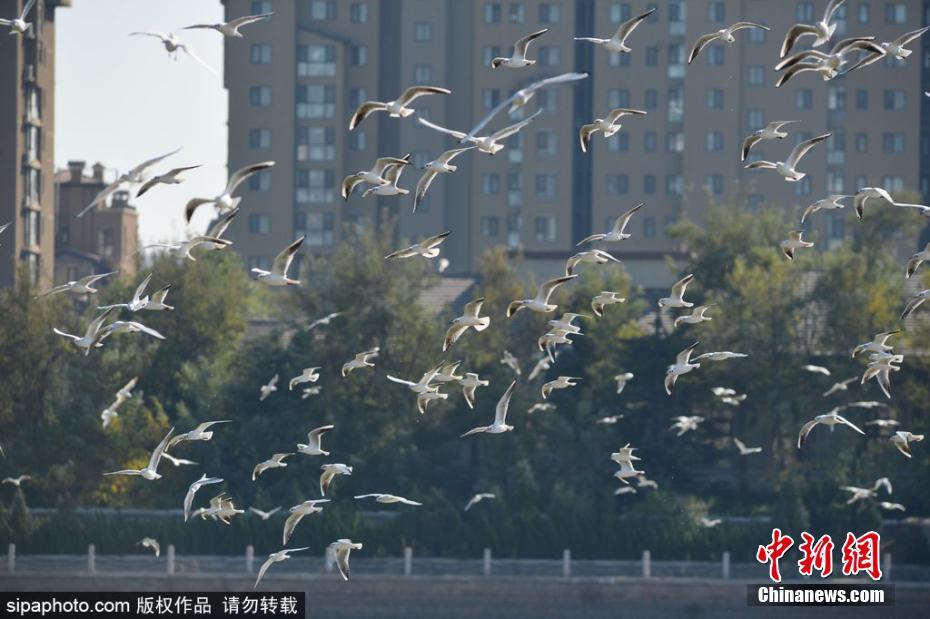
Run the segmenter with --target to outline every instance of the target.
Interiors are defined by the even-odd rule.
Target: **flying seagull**
[[[321,455],[328,456],[330,452],[322,450],[321,441],[324,434],[335,427],[331,424],[319,427],[312,430],[308,433],[308,444],[297,444],[298,452],[305,455],[314,456]]]
[[[646,111],[628,108],[616,108],[610,110],[604,118],[596,118],[592,123],[583,125],[579,128],[579,137],[582,152],[587,152],[590,139],[592,134],[598,131],[603,132],[605,138],[609,137],[613,135],[622,128],[620,120],[624,115],[647,115]]]
[[[291,453],[274,453],[271,458],[255,465],[252,474],[252,480],[255,481],[264,471],[274,468],[286,468],[287,464],[284,459],[295,454]]]
[[[235,171],[229,178],[227,184],[222,193],[213,198],[194,198],[188,201],[185,208],[185,220],[189,223],[196,209],[203,205],[212,204],[223,214],[235,209],[241,201],[241,197],[232,197],[234,193],[241,183],[254,174],[269,169],[275,165],[275,161],[266,161],[246,166]]]
[[[477,493],[471,497],[467,503],[463,511],[467,511],[476,504],[480,502],[485,499],[496,499],[496,495],[492,493]]]
[[[817,373],[822,374],[826,376],[830,376],[831,374],[830,370],[822,366],[808,364],[801,367],[801,369],[812,373]]]
[[[741,161],[745,161],[750,151],[758,142],[763,141],[779,139],[783,139],[788,136],[788,132],[780,130],[786,125],[796,123],[801,121],[789,120],[791,121],[773,121],[768,123],[765,127],[755,131],[744,139],[741,152]]]
[[[165,154],[154,157],[142,162],[119,176],[111,183],[98,192],[90,204],[76,214],[75,218],[80,218],[89,211],[99,205],[103,205],[109,197],[119,189],[123,184],[133,184],[142,183],[144,175],[148,169],[165,159],[177,153],[180,149],[175,150]]]
[[[124,308],[132,312],[141,311],[149,301],[149,296],[144,294],[153,274],[151,272],[149,275],[144,278],[136,288],[131,301],[127,303],[116,304],[105,306],[97,306],[101,310],[107,310],[115,308]]]
[[[320,376],[319,371],[318,373],[319,367],[312,367],[308,368],[304,368],[300,374],[290,379],[289,384],[289,390],[292,391],[296,385],[308,383],[313,383],[317,382]]]
[[[603,291],[592,298],[591,305],[593,313],[599,317],[603,317],[604,308],[608,305],[623,303],[627,300],[620,296],[620,292],[607,291]]]
[[[748,169],[758,169],[760,168],[776,170],[786,181],[795,182],[799,181],[805,177],[806,173],[797,171],[796,167],[799,163],[802,157],[814,146],[826,140],[831,137],[832,133],[827,133],[802,142],[795,146],[785,161],[774,162],[763,160],[755,161],[750,163],[745,167]]]
[[[196,466],[200,463],[187,459],[181,458],[176,458],[166,451],[163,454],[163,458],[176,467],[185,466]]]
[[[306,516],[322,512],[323,508],[318,505],[331,501],[328,499],[315,499],[308,500],[289,508],[289,515],[285,522],[283,533],[283,544],[286,544],[290,538],[298,523]]]
[[[893,351],[893,346],[887,345],[888,338],[900,333],[900,328],[895,330],[879,333],[875,335],[871,341],[859,345],[854,348],[851,355],[854,358],[863,352],[876,353],[884,353]]]
[[[505,350],[502,357],[499,362],[502,364],[506,365],[513,371],[516,376],[520,376],[522,372],[520,367],[519,360],[511,353],[507,350]]]
[[[429,403],[439,399],[448,399],[448,393],[439,392],[439,386],[432,386],[428,390],[418,394],[416,400],[417,411],[422,415],[426,414]]]
[[[621,263],[620,260],[609,253],[600,249],[594,249],[580,252],[568,258],[565,266],[566,276],[573,275],[575,269],[578,264],[605,264],[609,262]]]
[[[474,146],[470,146],[462,148],[451,149],[444,152],[437,158],[425,164],[423,167],[424,172],[417,184],[413,208],[414,213],[425,197],[426,193],[434,180],[440,174],[447,174],[456,171],[457,166],[449,163],[456,157],[462,153],[477,148]]]
[[[825,414],[817,415],[813,420],[809,421],[803,425],[800,431],[798,439],[798,448],[800,449],[807,439],[809,434],[816,425],[823,424],[831,427],[841,424],[846,425],[857,432],[864,435],[866,433],[837,413],[836,408]]]
[[[858,378],[857,376],[833,384],[828,390],[823,393],[823,397],[827,397],[831,395],[840,391],[848,391],[848,385],[856,381]]]
[[[513,426],[506,425],[506,417],[511,398],[516,384],[515,379],[502,396],[496,405],[494,421],[491,425],[476,427],[460,436],[463,437],[479,433],[485,433],[498,434],[513,430]]]
[[[172,449],[181,442],[208,441],[212,439],[213,431],[208,429],[216,424],[232,422],[229,420],[216,420],[202,423],[198,425],[191,431],[177,435],[167,444],[166,450]]]
[[[161,184],[180,184],[184,180],[179,178],[179,175],[186,171],[196,169],[202,166],[199,165],[190,166],[174,168],[163,174],[154,176],[142,185],[136,195],[137,198],[146,193],[156,185]]]
[[[451,94],[451,90],[444,88],[432,86],[413,86],[406,89],[396,100],[387,102],[367,101],[361,104],[353,114],[350,120],[349,127],[350,131],[357,127],[364,119],[374,112],[379,111],[388,112],[389,116],[395,118],[404,118],[413,114],[415,110],[408,106],[417,98],[425,95],[442,94],[447,95]]]
[[[603,47],[610,52],[628,53],[633,50],[626,45],[626,40],[636,27],[657,10],[653,8],[648,11],[625,22],[620,25],[612,37],[608,39],[604,39],[589,37],[574,37],[574,40],[589,42]]]
[[[893,364],[903,362],[903,355],[898,355],[887,353],[877,353],[869,356],[870,361],[862,376],[860,383],[864,384],[866,381],[874,378],[878,383],[883,392],[887,398],[891,399],[890,388],[890,371],[900,371],[900,367]]]
[[[197,480],[191,484],[184,498],[184,520],[186,523],[189,519],[194,497],[197,491],[202,487],[206,485],[220,483],[224,481],[222,478],[214,477],[208,477],[204,474]]]
[[[560,389],[565,389],[569,387],[576,386],[578,382],[574,382],[582,379],[580,377],[560,376],[559,377],[542,385],[541,391],[543,399],[547,399],[553,390]]]
[[[658,306],[661,308],[667,307],[676,308],[689,308],[693,307],[693,303],[684,301],[683,297],[687,287],[694,279],[694,274],[688,274],[672,286],[669,296],[658,299]]]
[[[451,230],[425,238],[426,239],[414,244],[407,248],[395,251],[384,257],[388,259],[407,258],[419,255],[426,258],[433,258],[439,255],[440,251],[439,246],[451,233]]]
[[[374,347],[372,349],[356,354],[354,358],[344,364],[341,369],[341,373],[344,378],[346,376],[351,372],[357,369],[372,367],[375,365],[371,360],[379,355],[380,347]]]
[[[145,537],[136,544],[143,547],[148,548],[154,551],[156,557],[160,557],[160,545],[158,541],[153,538]]]
[[[139,31],[133,32],[128,36],[146,36],[155,38],[160,41],[171,58],[176,60],[178,52],[183,52],[189,56],[200,64],[214,75],[218,73],[199,57],[188,44],[184,43],[173,33],[165,33],[154,31]]]
[[[576,246],[588,243],[595,242],[619,242],[631,237],[631,235],[625,232],[627,226],[633,214],[643,207],[645,203],[641,202],[627,211],[616,219],[612,228],[607,233],[601,234],[593,234],[581,240]]]
[[[670,395],[678,377],[700,367],[700,362],[691,362],[690,355],[700,343],[699,341],[693,344],[677,354],[675,363],[668,366],[664,383],[667,394]]]
[[[264,400],[274,392],[277,391],[276,385],[279,380],[279,375],[275,374],[266,384],[260,387],[260,401]]]
[[[635,469],[635,462],[642,459],[633,454],[634,448],[628,443],[616,452],[611,454],[611,459],[621,467],[614,475],[620,481],[625,484],[629,484],[628,478],[635,478],[644,475],[643,471]]]
[[[277,255],[273,263],[271,272],[256,267],[251,269],[252,272],[257,274],[257,279],[269,286],[278,287],[292,285],[299,285],[300,281],[289,277],[288,272],[296,254],[299,250],[307,237],[303,235],[285,248]]]
[[[332,543],[329,547],[331,551],[335,556],[337,565],[344,580],[348,580],[349,572],[349,556],[352,549],[362,549],[362,543],[354,543],[349,539],[340,539]]]
[[[454,137],[460,141],[473,143],[478,150],[487,154],[495,155],[506,146],[500,142],[518,132],[534,120],[543,110],[538,110],[537,112],[518,122],[485,136],[475,136],[440,126],[421,117],[417,117],[417,122],[427,127]]]
[[[204,236],[211,238],[219,239],[224,242],[219,243],[201,242],[202,245],[215,251],[224,249],[229,245],[222,237],[234,219],[240,212],[240,207],[236,207],[217,218]]]
[[[618,395],[622,393],[629,381],[634,378],[634,374],[630,372],[626,372],[614,376],[614,380],[615,380],[617,384],[617,388],[616,392]]]
[[[264,13],[260,14],[248,15],[236,18],[228,22],[224,22],[212,24],[198,24],[185,27],[181,29],[211,29],[218,32],[227,38],[242,38],[244,35],[238,30],[243,26],[268,19],[274,15],[274,13]]]
[[[26,18],[37,0],[27,0],[19,16],[12,19],[0,19],[0,26],[10,27],[9,35],[23,35],[33,27],[32,23],[26,22]]]
[[[390,182],[384,175],[389,168],[396,166],[405,166],[409,164],[411,155],[409,154],[402,158],[392,157],[383,157],[376,159],[374,164],[370,170],[362,170],[347,176],[343,179],[341,186],[341,197],[346,200],[357,185],[364,183],[375,186],[387,185]]]
[[[799,38],[806,36],[815,36],[812,47],[818,47],[829,42],[837,27],[837,23],[831,23],[835,13],[846,0],[829,0],[822,19],[815,24],[794,24],[787,32],[780,50],[779,58],[784,58],[791,50]]]
[[[466,402],[470,409],[474,409],[477,388],[483,386],[489,386],[489,380],[480,380],[478,373],[466,373],[464,377],[460,382]]]
[[[735,444],[741,456],[744,456],[756,453],[760,453],[762,451],[762,447],[747,447],[739,438],[733,437],[734,444]]]
[[[101,274],[91,275],[56,286],[40,294],[37,298],[49,296],[63,292],[69,292],[75,294],[95,294],[99,289],[93,288],[93,284],[103,278],[116,273],[115,271]]]
[[[337,317],[341,316],[345,312],[333,312],[324,317],[318,319],[312,322],[306,329],[308,331],[312,330],[318,326],[329,326],[332,320]]]
[[[102,345],[103,340],[112,335],[118,334],[135,333],[143,333],[157,339],[164,340],[165,336],[153,329],[137,321],[114,321],[101,329],[99,335],[99,345]]]
[[[733,33],[741,29],[752,28],[757,28],[766,31],[772,30],[769,27],[752,22],[736,22],[736,23],[712,33],[705,34],[699,37],[695,42],[689,54],[688,61],[689,65],[701,51],[708,45],[716,41],[732,44],[736,41]]]
[[[299,547],[301,548],[284,549],[276,552],[270,553],[268,557],[261,566],[258,573],[257,578],[252,588],[255,589],[269,568],[274,563],[284,561],[291,558],[289,553],[293,553],[309,549],[309,547]]]
[[[269,519],[282,508],[279,506],[268,511],[264,511],[254,507],[249,507],[249,511],[255,514],[264,521],[270,520]]]
[[[556,288],[568,281],[577,277],[577,275],[568,275],[555,278],[542,283],[538,288],[536,297],[532,299],[514,300],[508,306],[506,312],[506,317],[511,317],[519,311],[525,308],[535,312],[544,313],[549,313],[557,310],[557,305],[550,304],[549,300]]]
[[[103,337],[101,331],[103,323],[114,309],[110,308],[105,310],[88,324],[87,328],[83,336],[78,336],[67,333],[53,327],[53,332],[58,335],[71,339],[76,347],[84,351],[85,356],[89,355],[90,350],[95,347],[102,345],[100,341]]]
[[[708,360],[709,361],[724,361],[732,359],[743,358],[750,356],[745,353],[740,353],[729,351],[714,351],[701,354],[694,358],[694,361]]]
[[[801,219],[802,225],[808,217],[819,210],[826,210],[841,209],[846,206],[840,201],[847,198],[854,197],[849,195],[834,194],[817,201],[808,206],[803,213]]]
[[[918,435],[907,431],[897,431],[890,438],[896,448],[900,452],[908,458],[912,458],[910,443],[923,441],[925,437],[923,434]]]
[[[710,304],[706,305],[702,305],[694,308],[691,314],[680,316],[675,318],[673,325],[676,329],[679,324],[686,324],[690,325],[712,320],[712,317],[706,315],[706,312],[715,304]]]
[[[534,32],[519,39],[515,42],[513,52],[510,58],[499,57],[493,58],[490,63],[491,69],[496,69],[500,67],[515,68],[523,68],[537,64],[535,60],[527,58],[528,47],[532,41],[549,31],[550,29],[546,28],[541,30]]]
[[[469,328],[473,328],[477,332],[481,332],[488,328],[490,321],[490,316],[480,316],[481,309],[486,297],[481,297],[466,304],[463,309],[463,314],[450,321],[450,325],[445,334],[442,350],[445,353]]]
[[[912,255],[908,260],[906,266],[906,278],[909,279],[924,261],[930,260],[930,243],[927,243],[922,250]]]
[[[165,301],[168,294],[171,288],[171,284],[169,284],[151,294],[149,299],[142,308],[143,310],[154,311],[173,311],[176,307],[168,305]]]
[[[31,480],[33,476],[27,475],[21,475],[17,477],[5,477],[0,483],[6,484],[10,484],[18,488],[20,487],[23,481]]]
[[[370,187],[362,193],[362,198],[366,198],[371,195],[382,196],[403,196],[409,194],[409,190],[398,186],[400,177],[406,165],[389,164],[385,167],[382,178],[384,182]]]
[[[399,503],[414,506],[421,506],[422,503],[410,500],[396,495],[388,494],[373,493],[371,494],[357,495],[354,497],[356,500],[368,498],[375,498],[378,503],[387,504]]]
[[[136,470],[132,469],[122,470],[103,474],[106,476],[118,475],[140,476],[147,480],[151,481],[163,477],[157,473],[157,468],[168,443],[174,431],[174,427],[172,427],[152,453],[148,463],[143,469]]]
[[[351,476],[354,467],[339,463],[334,463],[332,464],[325,464],[321,466],[322,473],[320,479],[320,489],[321,495],[325,496],[333,480],[336,475],[344,475]]]
[[[801,248],[809,248],[814,246],[814,242],[805,241],[801,238],[804,232],[803,230],[789,231],[789,238],[780,242],[780,247],[782,252],[789,261],[794,259],[795,250],[796,251]]]
[[[228,240],[212,237],[198,235],[187,240],[173,243],[157,243],[144,246],[143,249],[158,247],[166,248],[172,252],[192,261],[197,261],[192,254],[192,251],[202,245],[214,250],[226,248],[233,243]]]
[[[912,54],[912,50],[906,49],[906,45],[914,41],[930,30],[930,26],[924,27],[908,32],[890,42],[882,42],[879,46],[882,50],[880,54],[876,49],[870,54],[866,54],[855,64],[848,70],[851,71],[871,64],[885,57],[891,57],[897,60],[904,60]]]
[[[677,429],[678,431],[676,435],[679,437],[690,431],[697,431],[699,424],[703,422],[705,418],[701,416],[677,416],[674,423],[670,426],[669,430]]]

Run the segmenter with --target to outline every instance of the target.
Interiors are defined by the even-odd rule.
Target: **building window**
[[[901,153],[904,151],[905,137],[903,133],[893,133],[887,132],[883,134],[883,152],[888,154]]]
[[[555,199],[557,192],[557,178],[555,174],[537,174],[535,177],[535,193],[537,198],[544,200]]]
[[[631,55],[626,53],[609,52],[608,59],[608,64],[613,67],[622,66],[626,67],[631,65]]]
[[[41,120],[41,94],[40,90],[32,86],[27,86],[25,90],[26,104],[26,114],[28,119],[33,120]]]
[[[666,175],[666,194],[672,196],[679,196],[683,194],[683,178],[679,175]]]
[[[247,261],[249,269],[255,268],[267,271],[271,269],[272,262],[270,257],[266,256],[249,256]]]
[[[506,146],[508,158],[508,161],[515,164],[523,162],[522,143],[522,137],[519,132],[506,139]]]
[[[500,187],[500,178],[498,174],[486,173],[481,174],[481,189],[483,194],[498,194]]]
[[[521,172],[508,172],[507,177],[508,203],[511,206],[517,206],[523,203],[522,197],[521,182],[522,184]]]
[[[800,23],[813,23],[814,17],[814,7],[813,2],[807,1],[798,2],[796,6],[796,20]]]
[[[645,152],[657,152],[657,137],[656,132],[652,131],[646,131],[644,134],[644,139],[643,148]]]
[[[767,40],[767,31],[759,28],[750,28],[749,30],[748,39],[750,43],[757,44],[765,43]]]
[[[489,66],[490,66],[493,59],[497,57],[501,57],[501,48],[498,46],[485,46],[482,48],[483,64]]]
[[[803,196],[809,196],[812,192],[812,182],[810,176],[806,176],[799,181],[794,183],[795,187],[795,191],[796,195]]]
[[[367,46],[356,46],[354,45],[350,47],[350,63],[354,66],[365,66],[367,63]]]
[[[249,90],[249,102],[252,107],[267,107],[271,105],[271,88],[267,86],[252,86]]]
[[[858,89],[856,92],[856,110],[867,110],[869,101],[869,91],[866,89]]]
[[[517,213],[512,213],[507,216],[507,245],[510,247],[518,247],[520,244],[520,231],[522,223],[522,217]]]
[[[312,0],[310,10],[311,18],[315,20],[334,20],[336,17],[336,0]]]
[[[414,83],[419,84],[430,84],[432,81],[432,65],[428,64],[416,64],[414,67]]]
[[[655,237],[656,231],[656,225],[655,218],[651,216],[646,216],[648,217],[643,218],[643,233],[644,237],[649,238]]]
[[[754,193],[747,196],[747,204],[746,202],[747,209],[751,212],[757,212],[765,202],[765,197],[761,194]]]
[[[607,139],[607,150],[611,152],[629,152],[629,133],[617,133]]]
[[[350,21],[353,23],[367,23],[368,19],[368,6],[366,3],[356,2],[351,4],[350,9]]]
[[[40,203],[41,199],[41,172],[34,168],[28,168],[25,173],[24,177],[25,193],[27,200],[34,204]]]
[[[724,101],[724,90],[720,88],[711,88],[706,91],[706,104],[709,109],[723,109],[725,104]]]
[[[828,172],[827,174],[826,181],[827,191],[832,194],[842,194],[845,190],[844,176],[840,173],[834,172]]]
[[[539,22],[542,24],[554,24],[559,22],[561,14],[560,10],[561,8],[559,4],[552,2],[544,2],[539,4]]]
[[[903,24],[907,23],[907,4],[900,2],[890,2],[885,4],[885,22],[888,24]]]
[[[525,22],[525,5],[521,2],[511,2],[509,6],[509,19],[510,23],[521,24]]]
[[[30,162],[38,162],[41,158],[41,132],[40,128],[34,125],[27,125],[25,132],[25,144],[27,157]]]
[[[707,55],[707,61],[710,66],[722,66],[725,62],[725,48],[720,44],[711,46]]]
[[[827,103],[828,110],[841,112],[846,110],[846,91],[844,86],[835,87],[831,86],[828,90]]]
[[[334,127],[299,127],[297,139],[297,157],[299,161],[326,161],[335,159],[335,148]]]
[[[41,237],[40,230],[41,225],[39,212],[34,210],[29,209],[24,211],[24,224],[23,229],[24,237],[24,242],[27,247],[38,246]],[[112,230],[107,228],[111,238],[112,240]]]
[[[747,112],[747,126],[750,131],[754,131],[762,128],[765,124],[765,111],[761,109],[749,109]]]
[[[272,48],[270,44],[252,44],[250,47],[250,62],[253,64],[271,64],[272,60]]]
[[[860,2],[858,6],[857,16],[860,24],[869,23],[870,19],[870,4],[867,2]]]
[[[297,202],[302,203],[328,203],[333,201],[334,197],[334,174],[332,170],[318,170],[298,169],[297,174]]]
[[[536,96],[538,109],[540,109],[550,113],[556,112],[558,108],[558,95],[559,91],[554,89],[541,89]]]
[[[626,195],[629,191],[629,177],[625,174],[611,174],[606,177],[607,193],[611,195]]]
[[[270,215],[264,214],[249,214],[249,232],[252,234],[268,234],[271,230],[271,219]]]
[[[795,102],[797,110],[809,110],[813,108],[813,104],[814,98],[812,89],[798,89],[795,93]]]
[[[432,40],[432,22],[416,22],[414,28],[414,38],[416,42],[428,42]]]
[[[349,134],[349,148],[353,151],[359,151],[367,149],[367,135],[364,129],[357,129]]]
[[[883,176],[882,183],[882,187],[887,191],[892,193],[896,192],[900,192],[904,190],[904,181],[902,176]]]
[[[270,191],[271,185],[271,172],[268,170],[263,170],[248,177],[248,184],[249,190],[255,192],[265,192]]]
[[[632,15],[632,10],[630,2],[625,2],[621,3],[614,3],[609,6],[609,18],[611,23],[618,24],[631,19]]]
[[[684,49],[682,45],[678,44],[670,44],[668,47],[668,77],[671,79],[678,79],[683,78],[685,74]]]
[[[267,149],[271,147],[271,130],[267,129],[249,129],[249,149],[256,150]]]
[[[752,65],[748,67],[748,81],[749,85],[756,86],[763,85],[765,82],[765,67],[757,65]]]
[[[495,216],[489,217],[481,217],[480,222],[480,229],[482,236],[489,237],[497,237],[499,233],[499,218]]]
[[[332,246],[334,242],[334,214],[330,212],[322,213],[307,213],[306,243],[311,247],[328,246]]]
[[[658,56],[659,50],[658,46],[651,46],[646,48],[645,57],[645,62],[646,66],[653,67],[658,65]]]
[[[669,12],[669,33],[672,35],[685,35],[686,9],[686,5],[684,0],[672,0],[669,4],[668,8]]]
[[[548,216],[535,217],[534,227],[535,231],[535,240],[538,242],[550,242],[556,240],[556,217]]]
[[[363,88],[351,88],[349,91],[348,102],[350,114],[352,113],[363,103],[367,100],[367,91]]]
[[[646,195],[654,195],[656,192],[656,179],[655,175],[651,174],[646,174],[643,178],[643,193]]]
[[[648,110],[653,110],[657,109],[658,105],[658,97],[656,89],[647,89],[644,94],[644,107]]]
[[[537,157],[550,157],[555,156],[557,149],[557,134],[553,131],[536,131],[536,151]]]
[[[855,139],[855,148],[857,153],[863,154],[868,152],[868,137],[867,133],[861,132],[856,134]]]
[[[718,131],[710,131],[705,134],[705,150],[709,152],[722,152],[724,140],[722,132]]]
[[[545,45],[539,47],[538,54],[538,62],[540,66],[553,67],[560,65],[560,48],[557,46]]]
[[[726,17],[725,3],[721,1],[713,1],[708,4],[708,21],[712,23],[721,23],[725,21]]]
[[[297,117],[303,119],[332,118],[335,114],[335,85],[324,85],[314,84],[312,85],[298,85],[297,90]]]
[[[609,89],[607,93],[607,105],[609,109],[620,108],[626,108],[630,107],[630,91],[627,89]]]
[[[719,174],[709,174],[705,176],[704,184],[704,188],[713,195],[721,195],[723,192],[723,177]]]
[[[272,6],[271,0],[255,0],[251,2],[251,9],[250,14],[255,15],[271,13],[273,11]]]
[[[297,47],[297,74],[302,77],[309,76],[334,76],[336,69],[336,53],[335,46],[331,45],[312,45],[306,46],[302,45]]]
[[[499,90],[495,88],[496,89],[484,89],[482,92],[482,102],[485,109],[492,109],[500,102],[500,94]]]
[[[683,132],[668,132],[666,139],[666,148],[667,152],[684,152],[685,137]]]
[[[899,111],[905,109],[906,97],[904,90],[892,89],[886,89],[884,92],[884,110],[894,110]]]
[[[683,119],[684,109],[684,93],[683,88],[678,87],[668,89],[667,93],[668,101],[668,122],[679,122]]]
[[[494,2],[486,2],[484,5],[484,22],[488,24],[495,24],[501,22],[501,7],[500,3]]]

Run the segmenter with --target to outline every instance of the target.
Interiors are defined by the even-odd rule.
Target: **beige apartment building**
[[[499,245],[523,252],[525,267],[541,278],[558,272],[578,241],[638,202],[647,203],[630,224],[633,237],[615,250],[639,285],[662,288],[671,280],[667,259],[681,257],[681,249],[666,231],[683,216],[699,221],[708,203],[736,201],[750,210],[769,203],[794,213],[830,193],[850,193],[868,184],[930,193],[930,98],[930,43],[914,41],[914,54],[905,62],[884,62],[825,84],[817,74],[802,74],[776,90],[774,67],[783,35],[792,23],[817,21],[826,2],[801,0],[682,0],[619,2],[604,0],[493,1],[443,0],[224,0],[227,17],[274,10],[275,18],[249,27],[247,38],[226,41],[226,86],[229,91],[229,167],[274,158],[276,168],[252,178],[243,190],[245,209],[229,232],[249,266],[268,265],[277,251],[299,234],[307,234],[306,251],[330,252],[350,226],[391,222],[397,244],[445,230],[454,231],[443,248],[453,274],[472,274],[485,250]],[[338,193],[344,175],[369,168],[376,157],[411,153],[416,167],[457,145],[454,139],[418,125],[413,118],[394,119],[377,112],[350,133],[347,121],[358,104],[367,99],[390,101],[411,84],[429,84],[451,88],[452,96],[428,96],[416,100],[417,113],[443,126],[466,131],[503,97],[535,80],[570,71],[588,72],[589,79],[540,91],[528,111],[545,110],[495,157],[473,151],[457,158],[458,172],[436,179],[424,204],[412,214],[413,196],[362,199],[358,190],[344,203]],[[871,35],[885,42],[930,21],[930,1],[849,0],[838,14],[838,36]],[[798,120],[787,140],[758,144],[751,157],[783,159],[796,141],[830,131],[834,137],[803,159],[808,178],[789,184],[770,171],[745,170],[738,157],[743,136],[773,120]],[[622,131],[607,140],[597,134],[587,155],[579,150],[578,127],[621,105],[643,109],[648,116],[627,118]],[[610,36],[620,22],[654,7],[658,10],[629,38],[633,53],[615,55],[572,36]],[[689,66],[685,60],[695,38],[739,20],[758,21],[773,30],[741,30],[734,45],[711,45]],[[513,41],[543,27],[551,30],[530,46],[537,65],[521,70],[489,69],[490,57],[509,54]],[[808,226],[825,249],[847,238],[850,210],[818,214]],[[402,174],[400,186],[413,190],[421,172],[413,165]],[[493,130],[517,120],[500,117],[488,127]]]
[[[0,224],[12,224],[0,237],[0,288],[12,286],[21,272],[25,273],[32,283],[42,286],[50,285],[54,275],[55,195],[53,154],[55,121],[54,114],[55,12],[57,8],[70,6],[70,0],[41,0],[35,5],[27,19],[35,26],[22,36],[9,36],[4,28],[0,35],[0,119],[3,125],[0,134]],[[0,16],[20,15],[26,0],[0,0]]]

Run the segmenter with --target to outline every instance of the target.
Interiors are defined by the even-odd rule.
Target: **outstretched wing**
[[[494,423],[497,425],[501,425],[505,423],[506,417],[515,386],[517,380],[514,380],[499,400],[496,406]]]
[[[516,41],[514,47],[515,54],[524,58],[526,57],[529,44],[534,40],[550,30],[546,28],[530,34]]]
[[[715,40],[719,38],[719,33],[712,33],[703,35],[696,40],[689,54],[688,61],[689,65],[699,53],[708,45]]]
[[[239,185],[252,175],[256,173],[274,166],[275,161],[266,161],[246,166],[235,171],[228,180],[224,193],[230,195],[234,192]]]
[[[300,249],[306,237],[305,235],[300,237],[278,254],[275,259],[272,267],[272,271],[281,275],[286,276],[290,266],[296,253]]]
[[[615,33],[612,39],[623,42],[642,22],[657,10],[653,8],[648,11],[621,24]]]

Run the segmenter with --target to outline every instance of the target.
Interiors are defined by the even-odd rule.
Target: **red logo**
[[[857,537],[849,531],[842,548],[842,574],[847,575],[856,575],[861,571],[867,573],[872,580],[879,580],[882,575],[879,563],[880,547],[880,537],[878,533],[871,531]]]
[[[770,544],[758,547],[756,558],[762,564],[769,563],[769,567],[770,579],[775,582],[781,582],[781,576],[778,561],[791,547],[794,543],[793,539],[788,535],[783,536],[780,529],[776,528],[772,532],[772,540]]]
[[[820,572],[820,576],[825,578],[833,572],[833,559],[832,554],[834,547],[834,543],[829,535],[824,535],[815,541],[814,536],[804,531],[801,535],[803,541],[798,547],[803,556],[798,562],[799,573],[810,577],[815,569]]]
[[[870,531],[858,537],[849,531],[842,547],[842,575],[853,576],[863,572],[876,581],[881,579],[882,573],[880,566],[880,535],[876,532]],[[833,573],[833,552],[835,545],[830,535],[824,535],[818,538],[806,531],[801,533],[801,543],[797,546],[802,555],[797,564],[800,575],[811,576],[816,570],[823,579]],[[795,543],[789,535],[784,535],[778,527],[772,531],[772,538],[769,544],[757,548],[756,558],[758,562],[769,565],[769,577],[774,582],[782,582],[779,561]]]

